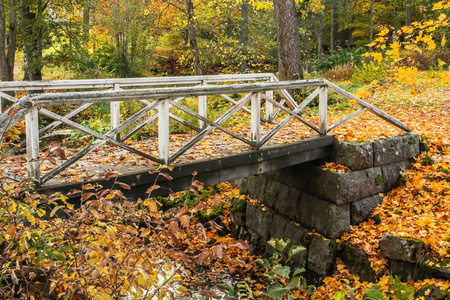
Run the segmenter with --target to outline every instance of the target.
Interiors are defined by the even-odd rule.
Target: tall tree
[[[8,7],[8,22],[6,22],[7,18],[6,8],[6,4],[5,0],[1,0],[0,5],[0,79],[3,81],[14,81],[14,62],[16,46],[17,30],[17,16],[16,5],[15,0],[11,0],[7,1]]]
[[[409,26],[411,25],[412,7],[412,0],[406,0],[406,4],[405,21],[405,26]]]
[[[239,41],[241,49],[241,54],[242,60],[240,65],[239,68],[240,73],[245,73],[247,69],[248,65],[248,55],[249,49],[248,37],[249,15],[249,0],[242,0],[241,9],[242,17],[241,15],[240,32]]]
[[[323,38],[324,20],[324,12],[321,12],[319,15],[319,23],[316,30],[317,42],[317,55],[320,56],[323,54]]]
[[[277,41],[279,74],[280,80],[290,80],[303,79],[303,73],[301,67],[300,48],[299,43],[297,13],[294,0],[274,0],[275,15],[277,31]]]
[[[374,0],[371,0],[370,3],[370,18],[369,23],[370,21],[369,28],[369,45],[370,43],[369,49],[369,53],[372,53],[372,47],[371,45],[373,41],[373,35],[374,17]]]
[[[330,25],[330,50],[334,50],[335,49],[336,37],[336,31],[337,27],[336,22],[336,9],[335,0],[331,0],[330,2],[331,8],[331,15],[330,20],[331,18]]]
[[[200,61],[200,56],[197,38],[197,35],[194,22],[194,6],[192,0],[186,0],[186,13],[187,19],[188,35],[191,54],[193,59],[193,63],[194,71],[195,75],[202,75],[202,71]]]
[[[47,8],[49,2],[45,2],[42,0],[21,0],[20,10],[22,39],[23,43],[24,61],[24,80],[42,80],[43,59],[44,39],[44,35],[47,33],[46,30],[47,25],[44,14]]]

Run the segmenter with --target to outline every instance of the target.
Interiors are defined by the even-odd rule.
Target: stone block
[[[263,176],[257,175],[255,176],[251,176],[233,181],[233,185],[238,188],[239,188],[240,192],[241,193],[249,196],[252,198],[258,199],[258,200],[264,196],[267,185],[267,178]]]
[[[306,163],[285,168],[275,171],[265,173],[261,174],[269,179],[277,181],[282,183],[288,186],[293,187],[299,190],[307,191],[311,177],[311,170],[318,165],[312,162],[308,162],[310,163]]]
[[[335,204],[339,205],[363,199],[369,196],[377,194],[383,191],[383,182],[381,168],[377,167],[353,172],[344,173],[340,173],[324,170],[319,167],[315,167],[311,175],[311,184],[309,189],[309,193]]]
[[[386,192],[391,190],[397,186],[401,177],[401,171],[410,167],[410,162],[406,160],[407,161],[403,161],[394,163],[387,165],[385,165],[381,167],[382,171],[383,183],[383,190]]]
[[[300,200],[298,213],[296,215],[296,221],[307,227],[316,229],[319,232],[330,238],[337,238],[342,234],[350,229],[350,204],[336,205],[322,200],[308,194],[304,193]]]
[[[390,260],[390,269],[389,267],[390,274],[395,275],[393,276],[398,276],[401,281],[407,281],[413,279],[417,279],[416,276],[418,272],[417,267],[416,269],[416,264],[404,261],[396,260]]]
[[[322,238],[318,237],[314,237],[309,247],[308,252],[308,268],[320,275],[326,276],[331,274],[333,267],[335,263],[336,255],[337,245],[333,245],[335,241],[326,240]]]
[[[375,282],[376,278],[376,272],[372,269],[371,264],[366,253],[362,250],[352,245],[347,242],[345,242],[340,245],[340,249],[338,251],[338,255],[343,261],[346,265],[352,274],[356,274],[360,277],[361,281]]]
[[[259,200],[267,206],[272,207],[278,212],[289,217],[294,218],[295,212],[297,209],[298,203],[302,193],[300,190],[294,188],[273,180],[267,178],[267,184],[265,192],[258,200]]]
[[[270,232],[272,224],[273,214],[267,210],[263,210],[262,206],[254,205],[248,203],[246,211],[246,226],[250,229],[257,233],[265,241],[270,240]]]
[[[373,167],[373,146],[371,142],[365,143],[356,143],[340,141],[336,139],[333,142],[332,148],[330,154],[330,160],[331,160],[348,167],[353,171],[371,168]]]
[[[350,204],[351,218],[351,224],[354,225],[358,225],[358,224],[363,222],[368,219],[369,216],[379,203],[381,203],[383,199],[382,197],[378,195],[374,195],[363,199],[358,201],[353,202]]]
[[[289,246],[296,245],[302,245],[308,247],[311,240],[311,236],[309,236],[305,227],[295,225],[292,220],[282,215],[277,214],[273,216],[272,222],[272,226],[270,232],[270,236],[273,238],[277,238],[285,240],[291,240],[291,245]]]
[[[390,138],[373,142],[374,158],[374,166],[381,166],[410,159],[419,155],[420,152],[419,147],[419,135],[410,133],[405,135]]]
[[[422,252],[426,250],[425,245],[422,241],[398,237],[394,235],[387,233],[383,233],[382,238],[379,245],[380,251],[381,256],[391,258],[389,259],[405,261],[411,263],[417,263],[420,259],[422,255],[421,251]]]
[[[448,296],[446,295],[449,291],[442,291],[442,294],[440,288],[441,287],[439,287],[435,285],[427,285],[418,290],[415,295],[415,299],[439,300],[448,300]]]

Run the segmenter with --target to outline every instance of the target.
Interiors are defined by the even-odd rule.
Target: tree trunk
[[[45,7],[42,0],[38,0],[36,13],[31,12],[30,8],[30,4],[28,0],[22,0],[21,13],[21,20],[22,18],[21,26],[23,42],[24,56],[24,80],[29,80],[33,81],[38,80],[42,80],[43,56],[43,39],[45,24],[43,18]]]
[[[279,76],[281,80],[290,80],[303,79],[303,73],[301,67],[300,50],[299,43],[297,13],[294,0],[274,0],[275,16],[277,29],[277,33]]]
[[[331,0],[331,8],[330,33],[330,50],[334,50],[335,49],[336,33],[336,27],[335,4],[335,0]]]
[[[8,30],[6,30],[6,24],[5,1],[1,0],[0,5],[0,77],[1,81],[14,81],[14,62],[16,45],[17,31],[17,16],[16,5],[15,0],[8,0],[9,12],[9,21]]]
[[[323,53],[323,37],[324,13],[320,13],[322,14],[318,17],[320,18],[319,25],[317,28],[317,33],[316,31],[317,39],[317,52],[318,56],[321,56]]]
[[[240,65],[239,68],[240,73],[245,73],[247,72],[248,64],[248,40],[249,10],[249,0],[243,0],[242,3],[241,12],[242,14],[240,26],[240,34],[239,41],[241,48],[241,54],[242,60]]]
[[[370,19],[369,36],[369,44],[372,44],[373,40],[373,24],[374,6],[374,0],[371,0],[370,5]],[[372,53],[372,46],[369,46],[369,53]]]
[[[189,39],[190,49],[193,60],[194,74],[197,75],[202,75],[202,71],[201,67],[199,50],[198,45],[197,39],[197,35],[194,24],[194,8],[192,0],[186,0],[187,16],[188,35]]]
[[[83,15],[82,34],[82,40],[84,44],[87,44],[89,41],[90,22],[90,9],[88,4],[87,2],[84,6],[83,11]]]
[[[411,24],[412,6],[412,0],[406,0],[406,5],[405,22],[405,26],[410,26]]]

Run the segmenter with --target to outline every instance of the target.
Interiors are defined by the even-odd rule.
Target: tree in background
[[[303,72],[301,67],[300,50],[298,32],[298,18],[294,0],[274,0],[275,16],[277,27],[278,60],[278,66],[279,78],[282,80],[290,80],[303,79]]]
[[[3,81],[14,81],[14,63],[16,47],[17,29],[17,17],[16,4],[15,0],[11,0],[7,1],[3,0],[0,3],[0,79]]]

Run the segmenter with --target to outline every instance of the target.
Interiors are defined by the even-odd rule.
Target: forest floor
[[[382,233],[387,232],[400,236],[421,240],[429,245],[434,259],[444,262],[450,258],[450,167],[450,87],[446,87],[439,76],[422,73],[417,78],[416,83],[408,85],[394,80],[388,80],[383,84],[373,82],[365,88],[369,95],[365,100],[406,124],[419,135],[428,148],[417,157],[410,170],[405,170],[402,175],[402,181],[398,187],[384,196],[384,200],[372,213],[379,216],[380,222],[375,223],[372,219],[352,228],[338,241],[347,241],[365,251],[369,256],[373,269],[382,275],[377,283],[362,282],[357,276],[350,274],[345,265],[338,259],[335,275],[325,278],[323,285],[318,287],[314,293],[308,296],[306,291],[294,291],[291,296],[299,298],[324,299],[333,299],[337,292],[343,292],[348,299],[361,299],[367,290],[376,285],[387,298],[391,298],[389,286],[394,281],[389,272],[387,261],[379,255],[379,244]],[[238,280],[243,280],[248,283],[257,299],[264,299],[263,292],[267,284],[262,274],[264,270],[256,262],[257,257],[248,253],[248,245],[243,241],[235,241],[229,234],[224,235],[221,226],[227,227],[230,223],[227,205],[223,205],[223,214],[215,219],[220,225],[213,220],[209,224],[207,230],[203,231],[204,241],[190,236],[194,232],[199,220],[184,218],[185,240],[193,239],[186,243],[194,249],[200,264],[205,266],[201,276],[192,276],[190,284],[199,286],[208,281],[214,282],[231,274]],[[333,131],[338,139],[346,141],[370,141],[401,134],[401,131],[369,113],[365,112]],[[222,203],[238,198],[250,201],[256,201],[239,195],[237,190],[225,183],[214,187],[205,188],[204,204],[197,203],[186,209],[180,208],[176,216],[181,219],[187,213],[195,213],[202,209],[212,212]],[[211,155],[213,148],[224,145],[215,135],[209,140],[200,141],[198,152],[205,154],[190,159],[202,159]],[[283,143],[310,136],[311,132],[295,127],[295,121],[294,126],[281,135],[279,141]],[[95,164],[101,164],[107,160],[113,164],[122,160],[123,154],[117,153],[106,157],[104,151],[111,153],[111,149],[94,152],[92,160]],[[417,290],[426,285],[434,284],[442,289],[449,289],[450,281],[433,280],[407,281],[408,285]],[[329,125],[356,109],[348,105],[348,108],[332,113],[329,119]],[[126,158],[130,165],[122,165],[127,169],[143,163],[137,157]],[[168,200],[186,204],[189,199],[179,200],[184,195],[179,193],[170,196]],[[248,134],[248,125],[236,126],[237,133]],[[141,148],[155,151],[156,144],[139,143]],[[77,178],[83,178],[83,165],[74,171]],[[224,153],[234,153],[238,147],[226,146]],[[172,141],[176,145],[186,142],[181,136]],[[214,292],[203,292],[205,298],[212,296]],[[78,149],[67,149],[68,157]],[[47,164],[43,164],[41,168],[52,168]],[[177,232],[182,228],[176,227]]]

